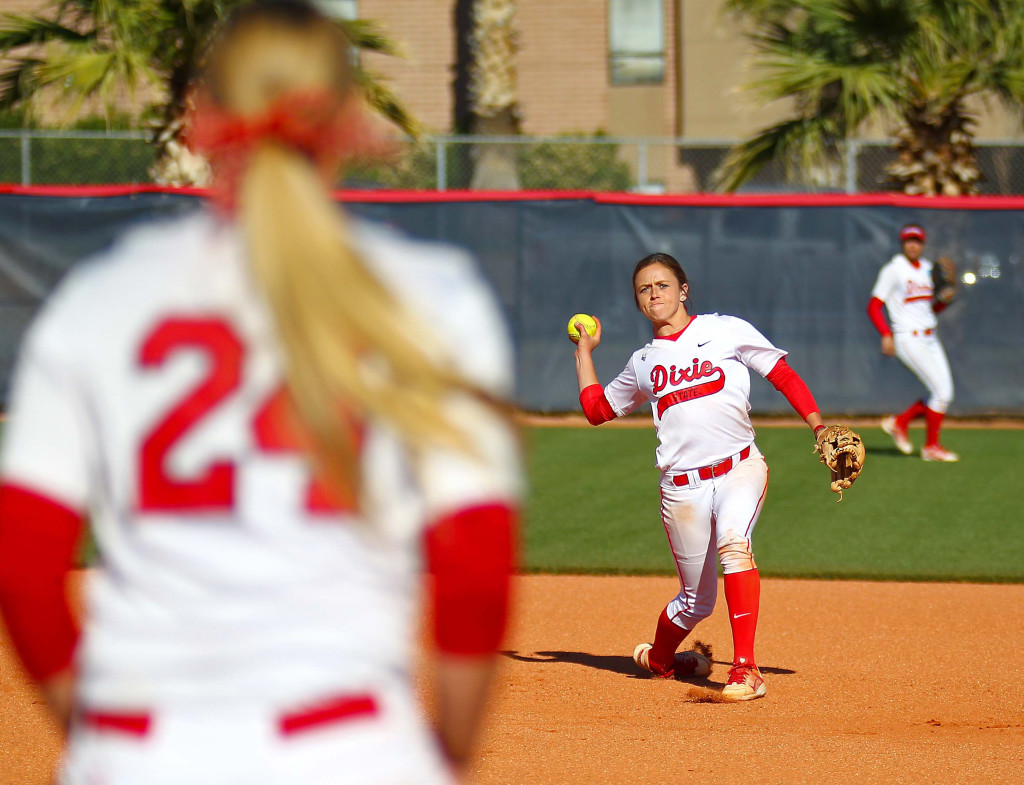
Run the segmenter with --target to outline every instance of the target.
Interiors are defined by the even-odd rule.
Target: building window
[[[609,20],[610,76],[612,85],[649,84],[663,83],[665,68],[665,40],[663,0],[609,0]]]
[[[317,3],[324,13],[333,18],[338,19],[350,20],[358,18],[358,5],[357,0],[317,0]]]

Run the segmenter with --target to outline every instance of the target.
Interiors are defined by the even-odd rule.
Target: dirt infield
[[[744,704],[705,703],[703,696],[722,687],[732,650],[723,600],[693,636],[714,646],[716,666],[709,679],[690,682],[653,680],[634,666],[630,654],[637,641],[650,640],[658,611],[676,590],[675,579],[539,575],[519,578],[516,618],[500,671],[497,693],[473,782],[479,785],[690,782],[781,783],[1024,783],[1024,700],[1017,684],[1017,655],[1024,636],[1024,586],[765,580],[757,654],[770,691],[765,699]],[[42,785],[50,780],[58,752],[59,738],[5,646],[0,657],[0,783]]]
[[[1024,586],[765,580],[758,638],[758,658],[770,690],[765,699],[744,704],[696,703],[689,683],[654,680],[635,667],[630,655],[635,643],[651,639],[656,615],[677,588],[674,578],[529,576],[520,581],[520,611],[502,673],[502,692],[483,743],[477,781],[489,785],[579,783],[1006,783],[1024,783],[1024,701],[1016,687],[1016,656],[1024,636]],[[717,610],[693,635],[714,646],[716,666],[710,678],[692,683],[720,689],[732,652],[722,592]]]

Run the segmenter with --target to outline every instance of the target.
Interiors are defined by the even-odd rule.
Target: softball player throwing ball
[[[602,389],[591,356],[602,339],[599,319],[593,335],[578,324],[579,338],[575,355],[581,405],[590,423],[596,425],[628,414],[647,401],[651,404],[658,438],[657,464],[661,472],[661,515],[680,578],[680,593],[666,605],[657,622],[653,644],[639,643],[632,656],[640,667],[662,677],[709,674],[710,660],[695,651],[675,654],[678,647],[700,621],[713,613],[717,591],[716,552],[725,572],[724,585],[734,643],[733,665],[722,695],[731,700],[750,700],[765,696],[767,688],[755,661],[754,642],[759,609],[760,579],[751,548],[752,533],[766,496],[768,467],[756,445],[749,417],[749,368],[767,378],[782,393],[816,434],[826,429],[810,390],[785,360],[786,351],[776,348],[747,321],[715,313],[691,316],[684,307],[690,287],[680,263],[666,253],[654,253],[637,262],[632,279],[636,306],[653,323],[654,339],[634,353],[619,376]]]
[[[0,466],[0,609],[22,661],[70,732],[60,778],[65,785],[451,783],[467,759],[505,622],[520,479],[517,441],[500,401],[511,389],[511,351],[493,299],[464,253],[347,221],[331,200],[328,183],[358,137],[347,43],[335,24],[302,1],[245,4],[210,52],[193,122],[193,140],[213,161],[218,207],[132,231],[107,253],[70,273],[32,326],[20,353]],[[419,627],[415,616],[422,561],[431,574],[438,726],[433,733],[415,703],[410,674]],[[80,635],[62,591],[87,516],[102,564],[87,580],[85,626]]]
[[[908,436],[908,429],[914,418],[925,417],[925,443],[920,453],[924,461],[957,462],[960,456],[941,445],[939,441],[941,426],[947,410],[953,399],[954,389],[949,363],[936,331],[936,314],[946,307],[946,303],[935,300],[931,262],[921,257],[926,238],[925,230],[917,224],[907,224],[900,231],[902,253],[896,254],[879,272],[868,307],[869,318],[881,335],[881,353],[886,356],[896,356],[921,382],[928,392],[928,400],[917,400],[901,414],[884,418],[881,424],[883,430],[892,437],[899,451],[908,455],[913,453],[914,447]],[[883,312],[883,305],[891,321],[891,328]]]

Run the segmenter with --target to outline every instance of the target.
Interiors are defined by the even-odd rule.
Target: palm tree
[[[746,87],[768,100],[791,99],[794,107],[790,118],[760,131],[731,150],[715,177],[721,190],[734,191],[771,161],[783,161],[789,171],[835,171],[842,158],[844,141],[872,122],[881,122],[895,140],[895,159],[888,167],[889,185],[910,194],[955,195],[976,193],[980,175],[973,147],[972,118],[966,109],[968,98],[996,99],[1019,116],[1024,105],[1024,4],[1018,0],[727,0],[726,8],[751,26],[748,33],[757,53],[756,66],[766,74]]]
[[[517,35],[514,24],[516,0],[457,0],[455,7],[455,22],[457,42],[455,93],[455,130],[459,133],[498,136],[518,135],[521,129],[516,72]],[[473,152],[473,174],[470,187],[476,190],[518,190],[519,180],[516,165],[516,151],[512,145],[484,144],[476,146]]]
[[[202,161],[190,159],[180,141],[188,88],[196,62],[211,34],[232,9],[251,0],[53,0],[42,14],[0,14],[0,52],[10,63],[0,74],[0,111],[27,106],[49,99],[66,108],[60,124],[66,125],[78,118],[89,101],[95,102],[108,117],[127,99],[144,94],[149,102],[134,114],[152,127],[158,156],[153,172],[155,180],[187,185],[202,177]],[[419,126],[378,74],[357,67],[357,78],[373,108],[410,135],[418,136]],[[338,21],[358,49],[397,55],[400,49],[372,21]]]

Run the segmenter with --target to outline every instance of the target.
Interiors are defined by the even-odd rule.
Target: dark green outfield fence
[[[897,227],[911,219],[922,223],[930,234],[925,256],[950,255],[976,280],[940,318],[940,331],[950,357],[957,390],[952,415],[1024,414],[1024,197],[981,197],[958,199],[913,198],[894,195],[643,196],[627,194],[412,192],[339,192],[354,213],[401,228],[414,235],[461,244],[475,253],[495,286],[511,322],[519,350],[518,403],[530,411],[553,412],[577,409],[576,383],[565,325],[569,315],[582,310],[602,317],[605,338],[596,358],[601,379],[609,379],[621,369],[632,350],[649,340],[649,327],[633,306],[629,275],[636,260],[655,250],[676,255],[690,276],[695,311],[729,313],[748,319],[778,345],[791,351],[790,362],[810,384],[824,412],[877,414],[906,404],[921,388],[897,360],[880,356],[877,336],[865,313],[877,269],[897,250]],[[0,391],[4,391],[17,343],[31,315],[69,266],[102,248],[133,223],[173,216],[199,207],[199,193],[148,188],[32,189],[0,186]],[[787,412],[789,406],[769,385],[755,379],[751,405],[760,413]]]

